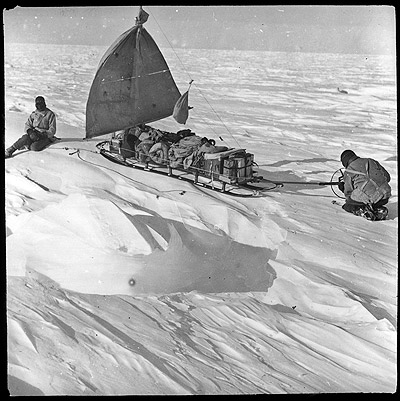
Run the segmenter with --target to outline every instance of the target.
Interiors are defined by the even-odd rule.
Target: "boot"
[[[9,147],[9,148],[5,150],[5,157],[6,159],[12,157],[13,153],[17,150],[14,146],[13,146]]]
[[[375,208],[375,212],[376,220],[385,220],[388,214],[388,209],[386,207],[382,206]]]
[[[376,216],[373,209],[367,205],[363,205],[365,206],[362,206],[353,212],[356,215],[364,218],[368,220],[374,221],[376,220]]]

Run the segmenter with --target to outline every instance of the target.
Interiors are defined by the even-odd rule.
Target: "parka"
[[[349,163],[344,173],[344,194],[347,200],[359,202],[367,204],[374,204],[383,199],[388,199],[391,195],[391,188],[389,184],[391,178],[389,173],[376,160],[369,158],[364,158],[356,157]]]
[[[35,129],[46,134],[49,139],[53,138],[56,132],[56,117],[54,112],[47,108],[43,111],[35,110],[30,115],[25,125],[25,133],[27,133],[28,129]]]

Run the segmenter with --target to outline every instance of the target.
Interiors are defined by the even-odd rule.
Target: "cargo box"
[[[239,157],[235,154],[223,160],[223,167],[222,174],[226,177],[231,181],[239,182],[243,182],[252,179],[253,173],[254,155],[249,153],[245,153]]]

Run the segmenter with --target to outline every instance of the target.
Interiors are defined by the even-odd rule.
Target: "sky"
[[[145,26],[160,47],[210,48],[248,50],[321,52],[338,53],[395,54],[395,8],[391,6],[147,6],[143,7],[151,15]],[[5,43],[39,43],[101,45],[108,46],[122,33],[134,25],[139,6],[127,7],[123,6],[109,7],[18,7],[3,11]]]

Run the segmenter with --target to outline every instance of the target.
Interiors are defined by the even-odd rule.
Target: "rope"
[[[194,81],[189,73],[185,68],[183,62],[182,62],[168,38],[159,24],[153,13],[148,12],[151,14],[160,30],[167,41],[170,47],[173,51],[175,55],[179,61],[183,68],[186,74],[187,74],[191,81]]]
[[[179,192],[179,195],[184,195],[187,193],[193,193],[198,195],[200,191],[201,196],[205,196],[215,200],[215,198],[213,195],[207,192],[205,192],[203,188],[196,186],[196,191],[184,190],[180,189],[174,190],[166,190],[162,191],[152,186],[143,183],[123,174],[116,170],[109,167],[86,160],[81,156],[80,151],[86,151],[91,153],[100,154],[100,152],[93,151],[88,149],[65,147],[53,147],[50,149],[76,150],[68,154],[71,155],[76,154],[79,159],[83,162],[100,168],[108,170],[123,177],[124,178],[153,190],[156,192],[164,194],[172,192]],[[185,223],[179,209],[176,204],[176,206],[179,214],[181,218],[182,223],[185,224]],[[238,210],[233,206],[226,206],[233,210]],[[189,182],[193,188],[195,185],[194,182]],[[158,199],[160,195],[156,194],[156,198]],[[270,189],[275,189],[275,187]]]
[[[331,177],[330,182],[333,182],[334,177],[337,173],[339,170],[341,174],[341,177],[339,179],[340,182],[343,177],[343,174],[342,169],[339,169],[337,170],[333,173]],[[332,192],[336,195],[335,196],[341,199],[346,199],[346,198],[336,193],[334,189],[332,188],[334,187],[332,184],[331,188]]]
[[[170,47],[173,51],[178,60],[186,74],[187,74],[190,80],[190,84],[188,85],[191,85],[194,81],[190,74],[186,69],[184,64],[178,55],[173,46],[164,32],[154,15],[154,14],[150,13],[155,21],[160,30],[167,41]],[[226,130],[233,139],[238,147],[240,148],[241,147],[238,141],[237,140],[230,131],[229,129],[216,111],[212,106],[204,95],[200,88],[196,86],[196,88],[200,94],[220,121],[225,128]],[[224,140],[217,133],[211,125],[206,121],[200,117],[200,120],[204,122],[223,142]]]
[[[135,183],[151,189],[156,192],[161,193],[177,192],[181,195],[188,193],[193,193],[197,194],[201,191],[202,196],[207,196],[214,198],[212,195],[196,186],[197,192],[179,189],[175,190],[168,190],[162,191],[152,186],[145,184],[119,172],[119,171],[103,165],[89,161],[83,158],[80,152],[83,151],[95,154],[101,154],[101,152],[92,150],[74,147],[51,147],[50,149],[74,150],[68,154],[71,155],[75,155],[83,162],[104,169],[111,171]],[[277,182],[264,179],[261,181],[265,181],[275,185],[271,188],[259,188],[249,185],[246,189],[258,192],[270,191],[283,186],[284,183],[302,184],[298,182]],[[210,171],[194,167],[190,168],[199,172],[205,172],[211,175],[211,179],[209,184],[213,182],[214,174]],[[98,148],[109,141],[102,141],[95,146]],[[336,196],[342,199],[346,199],[336,193],[331,185],[332,190]],[[331,178],[330,182],[332,182],[333,178],[337,172],[342,170],[340,169],[335,171]],[[329,183],[310,183],[309,184],[323,184],[329,185]],[[156,194],[156,198],[158,199],[160,195]],[[191,182],[192,186],[194,186],[195,182]],[[186,174],[193,174],[193,172],[189,172]],[[244,184],[244,188],[246,188],[246,184]],[[247,178],[254,178],[252,177],[244,177]],[[180,215],[179,208],[178,211]]]
[[[68,154],[71,155],[72,155],[76,153],[79,153],[80,150],[96,154],[100,154],[100,152],[87,149],[80,148],[74,147],[61,147],[51,146],[47,149],[51,150],[56,149],[61,150],[65,150],[69,151],[70,150],[74,150],[74,152]]]
[[[112,168],[84,159],[80,153],[82,151],[91,152],[89,153],[101,154],[98,152],[86,149],[78,148],[68,148],[70,147],[57,148],[53,147],[52,149],[74,150],[76,150],[68,155],[72,155],[76,154],[79,159],[83,162],[104,169],[108,170],[123,177],[124,178],[129,180],[137,184],[139,184],[151,189],[159,193],[178,192],[182,195],[188,192],[192,192],[197,194],[197,192],[178,189],[176,190],[168,190],[162,191],[152,186],[136,180]],[[156,195],[157,198],[160,195]]]
[[[241,148],[240,144],[230,131],[224,122],[219,115],[208,101],[207,99],[202,93],[200,89],[196,87],[206,102],[212,110],[223,125],[232,138],[235,142],[238,147]],[[216,135],[216,133],[215,130],[212,127],[212,129]]]
[[[100,152],[87,149],[72,147],[52,147],[48,149],[52,149],[75,150],[68,155],[78,154],[77,155],[80,160],[98,167],[110,170],[132,181],[146,186],[158,192],[157,188],[144,184],[129,177],[115,170],[97,163],[91,162],[82,158],[79,151],[84,151],[96,154],[101,154]],[[263,181],[265,181],[275,185],[274,187],[267,190],[272,190],[281,187],[285,184],[308,185],[328,185],[331,183],[337,183],[333,179],[336,174],[340,171],[343,177],[342,169],[338,169],[333,173],[329,182],[308,182],[286,181],[279,181],[269,180],[264,178]],[[194,174],[192,172],[203,173],[203,179],[205,174],[210,175],[210,183],[213,182],[215,175],[222,175],[219,173],[214,173],[213,171],[204,169],[192,165],[189,166],[192,171],[187,172],[187,174]],[[347,199],[334,191],[334,185],[330,185],[331,189],[335,196],[341,199]],[[164,167],[169,167],[169,159],[160,158],[160,160],[164,163]],[[137,155],[146,157],[150,159],[149,155],[142,152],[135,151]],[[168,191],[158,191],[161,192],[180,192],[183,194],[188,191],[176,190],[170,190]],[[103,141],[95,146],[100,147],[109,141]],[[243,176],[242,178],[250,180],[254,176]],[[132,152],[132,149],[120,147],[120,149]],[[200,158],[195,158],[194,165],[199,159]],[[139,164],[140,161],[136,159]],[[162,165],[162,163],[156,163]]]

